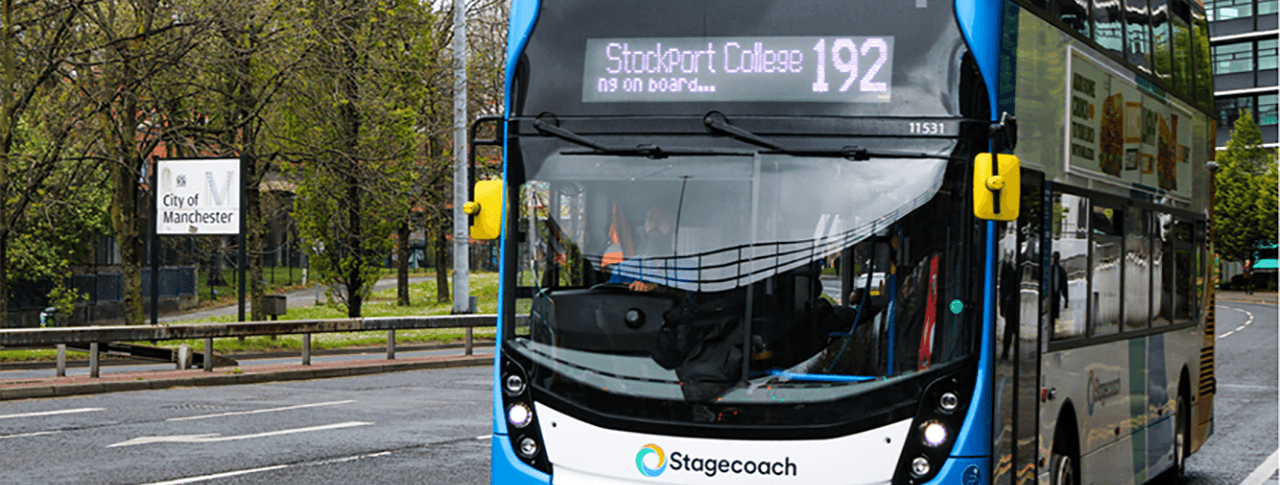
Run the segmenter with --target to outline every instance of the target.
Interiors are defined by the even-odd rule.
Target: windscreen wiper
[[[703,119],[704,126],[710,131],[725,134],[737,139],[769,149],[760,152],[768,154],[778,153],[796,156],[831,157],[839,157],[854,161],[866,161],[873,157],[880,158],[939,158],[938,156],[925,153],[887,152],[874,152],[851,144],[838,149],[799,149],[787,148],[776,142],[729,123],[725,115],[716,111],[710,111]]]
[[[609,146],[560,127],[555,123],[547,121],[543,117],[533,120],[533,125],[539,132],[547,134],[590,148],[590,150],[566,150],[561,153],[569,155],[595,154],[629,156],[641,156],[657,159],[673,156],[707,155],[724,156],[752,156],[753,152],[749,151],[707,147],[663,147],[651,144],[639,144],[633,147],[621,146]]]

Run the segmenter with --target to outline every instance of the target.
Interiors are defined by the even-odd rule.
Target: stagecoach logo
[[[637,467],[642,474],[649,477],[656,477],[660,475],[665,471],[667,464],[663,449],[654,444],[647,444],[636,454],[636,463]],[[656,467],[650,468],[645,462],[645,458],[651,455],[656,455],[657,461]]]
[[[636,466],[640,473],[647,477],[656,477],[662,475],[668,468],[673,471],[684,471],[702,474],[709,478],[717,475],[732,474],[791,476],[798,476],[798,465],[787,457],[780,461],[758,460],[746,460],[730,458],[706,458],[694,457],[678,451],[672,452],[668,458],[663,449],[655,444],[647,444],[640,449],[636,456]]]
[[[1089,382],[1087,388],[1087,394],[1088,414],[1093,416],[1095,404],[1101,403],[1110,398],[1120,394],[1121,386],[1121,380],[1119,376],[1112,380],[1106,381],[1101,381],[1095,377],[1094,371],[1090,369],[1089,378]]]

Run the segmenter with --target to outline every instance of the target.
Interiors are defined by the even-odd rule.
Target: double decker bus
[[[1213,431],[1213,295],[1206,276],[1212,140],[1207,32],[1202,5],[1184,0],[714,0],[654,1],[514,0],[509,31],[506,109],[493,142],[503,147],[503,178],[476,184],[472,237],[502,239],[499,335],[495,360],[491,482],[496,483],[874,483],[1049,484],[1138,483],[1173,477]]]

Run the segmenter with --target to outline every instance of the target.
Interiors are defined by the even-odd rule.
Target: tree
[[[96,2],[86,4],[83,10],[84,20],[79,27],[88,35],[81,54],[70,59],[79,76],[75,77],[82,96],[94,104],[93,124],[86,125],[83,135],[93,137],[96,143],[90,150],[109,170],[111,192],[110,211],[111,227],[120,248],[122,303],[124,324],[143,324],[141,269],[144,253],[144,224],[147,220],[142,199],[149,196],[145,180],[156,148],[173,133],[188,130],[184,123],[193,118],[185,109],[175,110],[189,94],[191,87],[171,82],[156,82],[160,75],[182,69],[185,56],[203,36],[204,21],[185,6],[150,0],[133,0],[126,2]]]
[[[431,17],[418,2],[406,0],[384,1],[356,0],[344,3],[308,2],[306,23],[311,49],[298,76],[293,80],[288,138],[296,153],[293,168],[299,179],[294,211],[302,235],[316,250],[312,262],[321,281],[339,285],[338,300],[346,305],[349,317],[359,317],[363,303],[393,245],[392,235],[410,207],[406,195],[415,185],[414,157],[418,146],[419,109],[427,63],[434,46],[430,37]]]
[[[57,295],[73,296],[67,286],[72,267],[90,254],[93,239],[107,228],[108,192],[102,184],[106,173],[93,161],[66,157],[73,150],[67,136],[66,122],[55,116],[34,116],[20,123],[14,139],[18,142],[6,168],[11,174],[8,179],[21,190],[8,237],[9,278],[29,290],[35,288],[42,292],[52,289],[51,300],[68,300]],[[37,114],[53,114],[45,111],[56,104],[50,101]],[[61,308],[69,314],[72,308]]]
[[[439,2],[433,30],[436,45],[440,46],[432,60],[422,109],[424,142],[419,169],[422,189],[414,200],[415,206],[423,209],[421,217],[436,275],[437,303],[451,302],[448,256],[451,246],[447,238],[452,233],[453,129],[453,54],[450,48],[453,44],[453,2]],[[505,44],[509,14],[508,3],[500,0],[469,1],[467,16],[468,22],[468,113],[475,117],[502,113],[504,102],[506,49]]]
[[[267,1],[213,3],[208,10],[213,33],[195,54],[207,64],[207,69],[198,76],[207,105],[220,107],[208,114],[212,118],[204,134],[215,138],[207,142],[211,153],[242,158],[246,172],[244,176],[246,187],[242,208],[246,215],[245,239],[248,258],[248,290],[251,303],[251,320],[266,320],[264,300],[265,288],[262,261],[267,219],[263,210],[265,199],[259,188],[274,159],[278,158],[280,147],[263,138],[280,119],[273,117],[278,93],[299,62],[303,49],[299,49],[299,30],[294,28],[299,2],[279,0]]]
[[[35,223],[41,216],[56,217],[53,213],[69,207],[58,205],[57,198],[70,196],[68,191],[82,188],[73,185],[85,183],[86,173],[67,173],[79,167],[67,167],[62,164],[72,140],[73,128],[83,121],[81,103],[63,81],[77,74],[68,69],[67,58],[80,48],[81,32],[78,28],[84,3],[80,0],[38,0],[23,2],[0,0],[0,91],[0,290],[0,327],[7,322],[8,296],[14,269],[21,278],[50,277],[65,267],[66,245],[76,246],[83,219],[75,218],[62,225],[49,226],[53,233],[42,232]],[[10,252],[19,238],[17,260]]]
[[[1235,123],[1233,134],[1226,147],[1217,157],[1220,168],[1216,176],[1216,189],[1214,209],[1215,223],[1215,250],[1225,259],[1231,261],[1243,261],[1250,258],[1256,243],[1273,243],[1276,239],[1277,170],[1275,153],[1262,147],[1261,131],[1248,111],[1243,110]]]

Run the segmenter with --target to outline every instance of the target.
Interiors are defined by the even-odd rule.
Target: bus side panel
[[[1122,436],[1127,436],[1144,425],[1141,412],[1134,418],[1131,399],[1139,399],[1138,410],[1145,408],[1145,366],[1131,367],[1129,341],[1116,341],[1109,343],[1054,352],[1046,356],[1043,364],[1044,386],[1057,391],[1055,400],[1058,404],[1070,400],[1074,405],[1076,422],[1079,426],[1080,452],[1083,458],[1115,442]],[[1056,427],[1058,414],[1055,409],[1047,424],[1050,429]],[[1131,395],[1132,384],[1140,384],[1139,393]]]
[[[1044,387],[1056,390],[1056,397],[1044,406],[1041,418],[1043,447],[1050,450],[1054,437],[1052,433],[1058,423],[1065,403],[1071,402],[1079,428],[1082,482],[1090,483],[1089,476],[1106,482],[1118,477],[1134,477],[1134,483],[1143,483],[1173,466],[1176,398],[1184,370],[1190,370],[1195,363],[1199,344],[1199,327],[1190,327],[1160,334],[1053,352],[1044,356]]]
[[[1149,427],[1145,432],[1146,448],[1147,477],[1150,478],[1167,469],[1173,463],[1174,429],[1173,416],[1175,412],[1179,371],[1170,371],[1181,368],[1181,360],[1176,356],[1189,354],[1171,352],[1166,343],[1175,339],[1166,339],[1166,334],[1155,334],[1146,338],[1147,348],[1147,364],[1149,369],[1146,394],[1145,419]]]
[[[1191,440],[1191,446],[1190,453],[1196,453],[1213,432],[1214,421],[1213,416],[1214,394],[1204,394],[1196,402],[1193,408],[1193,421],[1190,438]]]
[[[1105,483],[1111,485],[1133,485],[1137,483],[1129,462],[1124,459],[1120,459],[1134,443],[1136,436],[1125,436],[1124,438],[1113,442],[1097,450],[1092,454],[1081,457],[1079,483],[1088,484]]]
[[[543,484],[550,485],[551,477],[525,464],[516,457],[510,446],[508,436],[495,434],[491,438],[491,472],[490,483],[496,485],[520,485]]]
[[[1194,402],[1188,404],[1192,406],[1192,424],[1190,429],[1191,453],[1197,452],[1213,432],[1213,408],[1216,385],[1214,374],[1215,363],[1216,317],[1216,291],[1213,284],[1206,284],[1206,301],[1202,308],[1202,313],[1205,317],[1202,327],[1203,337],[1200,352],[1200,360],[1191,368],[1193,382],[1189,382]]]

